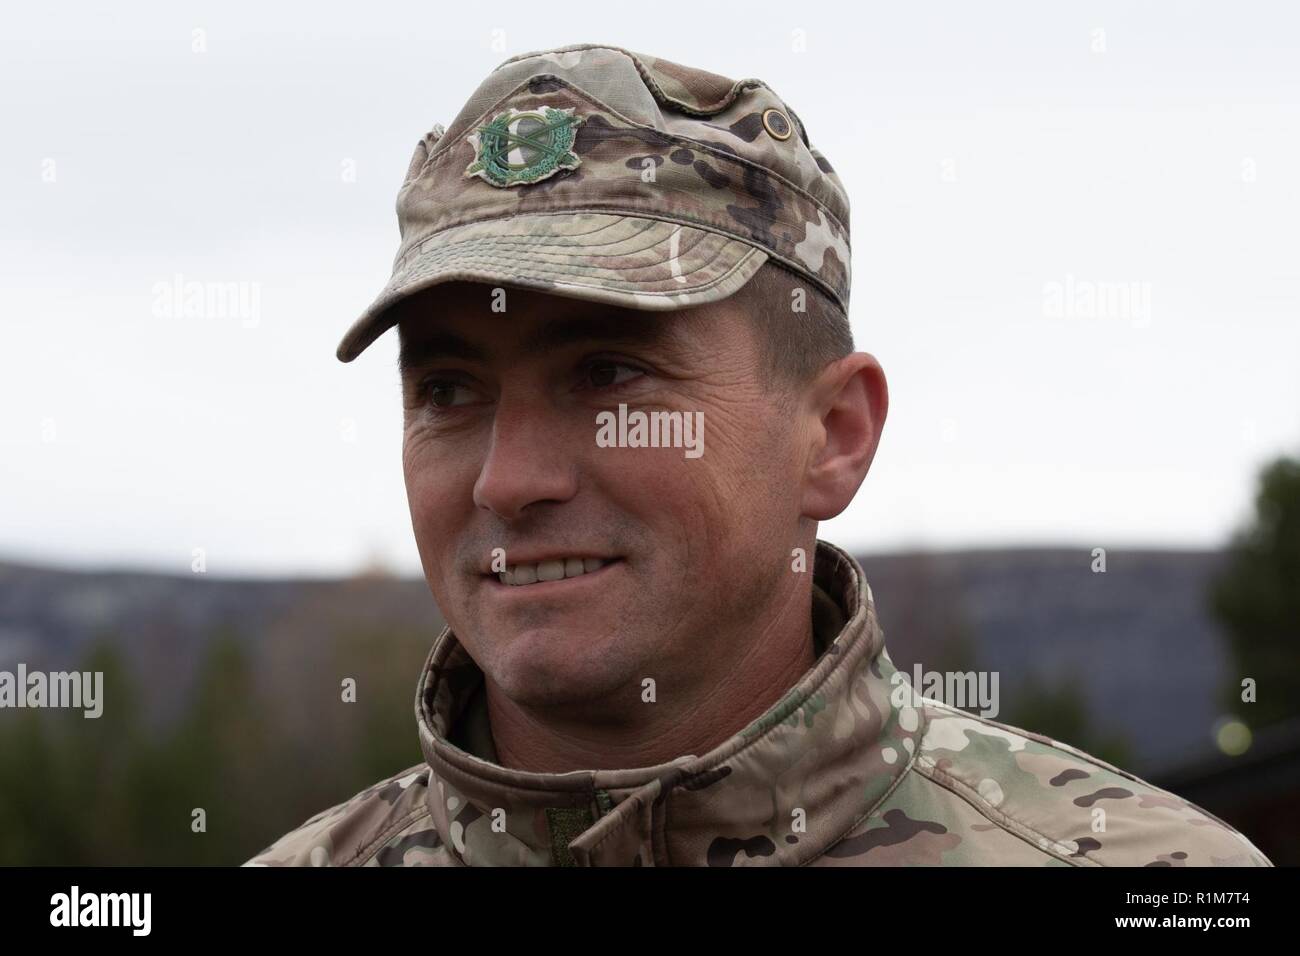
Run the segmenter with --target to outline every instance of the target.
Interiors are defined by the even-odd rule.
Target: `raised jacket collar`
[[[814,666],[769,710],[737,734],[703,755],[687,755],[656,767],[547,774],[507,769],[455,745],[474,735],[463,726],[480,695],[484,676],[448,627],[436,641],[421,675],[416,701],[421,747],[431,770],[427,799],[434,826],[457,860],[468,865],[802,865],[821,855],[872,811],[908,767],[925,731],[924,720],[907,695],[902,707],[891,706],[894,668],[887,655],[867,582],[856,560],[835,546],[819,541],[814,562],[813,617],[819,656]],[[470,748],[491,754],[489,744]]]

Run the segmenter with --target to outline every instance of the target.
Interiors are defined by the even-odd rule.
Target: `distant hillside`
[[[1228,665],[1223,642],[1204,605],[1207,584],[1223,558],[1214,552],[1110,551],[1106,574],[1092,574],[1089,553],[1084,549],[873,555],[862,558],[895,664],[910,673],[914,662],[931,669],[972,667],[1000,672],[1003,720],[1009,720],[1018,691],[1075,683],[1086,701],[1089,720],[1100,732],[1120,734],[1131,745],[1135,770],[1148,774],[1209,753],[1216,698]],[[330,676],[349,672],[349,661],[339,661],[338,634],[356,634],[352,653],[364,658],[369,634],[398,634],[402,651],[391,660],[393,686],[414,685],[419,660],[442,624],[424,581],[371,576],[334,581],[253,581],[131,573],[70,572],[0,562],[0,670],[21,661],[38,670],[79,666],[92,642],[106,639],[119,648],[138,676],[142,709],[156,725],[178,711],[206,648],[216,635],[230,634],[249,647],[262,685],[285,696],[314,701],[317,691],[304,689],[324,667]],[[292,709],[308,725],[311,713]]]
[[[1224,558],[1219,552],[1107,551],[1107,572],[1093,574],[1089,550],[1015,550],[860,557],[872,587],[892,660],[910,673],[914,662],[934,669],[954,642],[976,668],[999,671],[1003,711],[997,719],[1010,721],[1019,691],[1032,681],[1051,687],[1073,682],[1085,696],[1090,721],[1099,733],[1120,733],[1132,747],[1133,769],[1150,775],[1213,752],[1211,728],[1220,711],[1217,701],[1230,667],[1225,641],[1208,612],[1205,595]]]
[[[412,698],[420,661],[443,624],[424,581],[375,576],[335,580],[247,580],[125,572],[74,572],[0,563],[0,670],[24,660],[30,669],[56,670],[79,666],[93,642],[107,641],[120,650],[137,674],[144,712],[156,723],[176,714],[211,641],[218,636],[230,636],[248,647],[265,688],[283,694],[296,692],[328,663],[331,687],[338,688],[335,673],[354,674],[347,661],[339,661],[339,639],[380,633],[408,645],[409,683]]]

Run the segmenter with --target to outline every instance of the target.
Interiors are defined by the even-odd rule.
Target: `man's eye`
[[[458,382],[433,380],[425,384],[424,391],[428,403],[436,407],[445,408],[472,403],[476,396],[472,389]]]
[[[640,375],[644,374],[640,369],[610,360],[597,360],[586,364],[584,376],[584,383],[596,388],[603,388],[617,386]]]

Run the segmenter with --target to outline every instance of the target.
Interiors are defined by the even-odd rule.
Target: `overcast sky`
[[[1217,546],[1248,513],[1257,466],[1300,445],[1300,24],[1294,3],[1088,3],[620,4],[590,1],[503,3],[239,3],[25,4],[8,7],[0,47],[0,558],[81,566],[117,565],[186,572],[199,546],[213,574],[343,573],[377,560],[406,573],[419,571],[400,471],[400,408],[391,333],[347,367],[332,357],[341,333],[386,282],[397,240],[393,201],[415,143],[435,122],[448,123],[483,77],[508,56],[577,42],[609,43],[738,78],[760,77],[794,108],[847,187],[852,204],[853,326],[858,345],[882,360],[893,402],[877,459],[854,505],[820,534],[857,551],[1027,544]],[[177,282],[242,283],[243,312],[192,317],[167,307],[165,289]]]

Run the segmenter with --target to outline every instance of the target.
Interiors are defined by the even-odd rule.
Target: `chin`
[[[589,702],[601,699],[633,683],[630,693],[640,693],[636,678],[626,675],[610,655],[602,652],[599,641],[571,631],[559,633],[547,628],[528,631],[515,636],[503,654],[498,655],[492,676],[495,683],[516,703],[534,706],[551,706]]]

